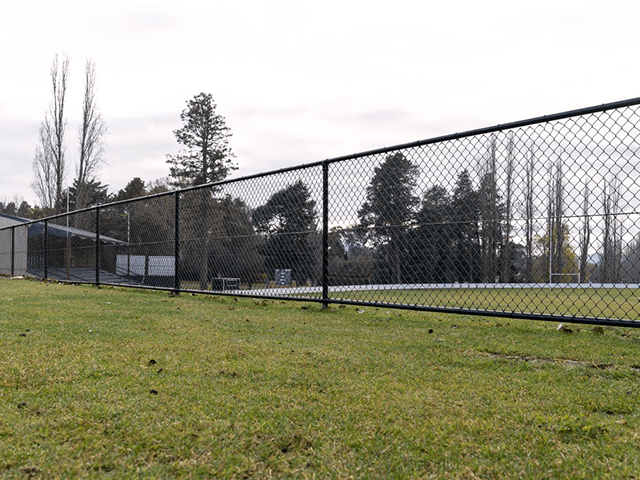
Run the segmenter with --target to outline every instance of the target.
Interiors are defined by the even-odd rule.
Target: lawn
[[[640,292],[636,289],[587,288],[466,288],[455,288],[412,289],[402,290],[371,290],[336,292],[331,294],[331,298],[336,299],[395,304],[441,307],[446,308],[547,315],[581,316],[605,319],[640,320]]]
[[[640,330],[608,327],[597,333],[584,326],[570,325],[571,333],[558,331],[553,323],[335,306],[323,311],[318,304],[184,294],[174,297],[165,292],[106,287],[78,286],[0,278],[0,478],[447,478],[471,479],[640,478]]]

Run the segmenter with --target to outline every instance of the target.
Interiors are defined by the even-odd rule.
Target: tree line
[[[419,167],[401,151],[390,153],[375,167],[353,225],[333,228],[329,235],[331,284],[393,283],[484,283],[591,281],[639,281],[640,237],[623,249],[622,237],[620,181],[613,175],[605,182],[601,199],[603,211],[597,224],[592,220],[594,197],[587,181],[582,192],[581,226],[577,236],[567,215],[567,188],[562,155],[547,164],[548,183],[541,197],[541,171],[535,145],[528,145],[520,160],[512,131],[501,146],[495,134],[487,138],[484,153],[474,158],[473,172],[468,169],[459,171],[452,186],[433,184],[418,194]],[[172,133],[184,150],[166,157],[170,177],[147,184],[136,176],[120,191],[111,195],[96,175],[103,160],[106,125],[96,105],[95,64],[86,61],[82,120],[78,135],[78,155],[74,182],[64,189],[67,167],[65,139],[65,108],[70,59],[55,57],[50,70],[52,100],[41,124],[34,162],[33,188],[42,204],[33,208],[26,202],[0,203],[0,212],[35,219],[63,211],[76,209],[224,180],[236,167],[229,143],[231,133],[210,94],[201,93],[190,99],[180,115],[183,126]],[[251,283],[265,281],[276,268],[290,268],[297,283],[318,283],[321,278],[320,260],[322,240],[318,231],[318,208],[307,185],[300,179],[296,179],[269,197],[263,205],[253,207],[213,186],[183,194],[180,221],[183,271],[204,290],[213,276],[239,276]],[[115,238],[125,238],[137,251],[158,254],[171,254],[171,242],[157,240],[174,235],[168,197],[107,208],[102,227]]]
[[[593,205],[596,201],[586,181],[582,195],[582,211],[575,210],[575,192],[569,191],[561,155],[547,165],[549,181],[545,186],[536,161],[534,145],[528,148],[524,161],[517,164],[514,137],[509,135],[506,141],[505,153],[499,157],[496,135],[489,138],[485,154],[477,160],[475,186],[468,168],[459,172],[451,189],[441,185],[432,185],[419,196],[416,192],[420,170],[402,151],[389,154],[375,168],[367,187],[364,201],[358,210],[356,223],[346,228],[334,227],[329,235],[330,283],[335,284],[478,283],[640,282],[640,238],[622,248],[621,184],[614,174],[604,181],[601,200],[604,209],[594,216]],[[317,226],[318,213],[309,189],[300,179],[271,196],[266,203],[246,215],[259,238],[253,250],[264,257],[265,270],[290,266],[300,282],[320,283],[321,238]]]

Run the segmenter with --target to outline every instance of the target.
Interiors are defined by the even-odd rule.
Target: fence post
[[[100,286],[100,225],[100,208],[96,208],[96,236],[95,259],[95,280],[96,286]]]
[[[44,279],[46,280],[48,277],[48,222],[46,219],[44,222]]]
[[[329,204],[328,199],[329,192],[328,181],[328,173],[329,165],[327,161],[325,160],[322,165],[323,177],[323,232],[322,255],[322,300],[323,310],[328,308],[328,276],[329,274],[328,269],[329,261],[328,257],[329,253],[328,228],[329,222],[329,215],[328,208]]]
[[[12,227],[11,230],[11,277],[15,276],[15,227]]]
[[[175,191],[175,202],[174,223],[175,221],[174,230],[174,294],[178,296],[180,289],[179,261],[180,238],[179,231],[179,215],[180,193]]]

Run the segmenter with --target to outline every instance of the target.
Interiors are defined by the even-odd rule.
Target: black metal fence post
[[[329,163],[325,161],[322,166],[323,176],[323,236],[322,259],[322,287],[323,309],[327,309],[329,297],[328,293],[328,278],[329,274],[328,269],[329,261],[328,257],[329,253],[328,228],[329,224],[328,199],[329,192],[328,179]]]
[[[174,293],[175,295],[179,294],[180,288],[179,256],[180,254],[180,231],[179,227],[180,221],[179,213],[180,205],[180,192],[175,192],[174,196],[175,200],[174,225]]]
[[[95,258],[95,282],[98,287],[100,284],[100,208],[96,208],[96,235]]]
[[[11,276],[15,276],[15,228],[14,226],[11,230]]]
[[[46,219],[44,222],[44,279],[46,280],[48,277],[48,222]]]

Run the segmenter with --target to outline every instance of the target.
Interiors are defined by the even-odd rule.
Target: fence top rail
[[[0,231],[50,220],[65,217],[70,214],[74,214],[92,211],[99,209],[109,208],[138,201],[145,201],[153,198],[174,195],[205,188],[210,188],[267,176],[299,170],[314,168],[327,164],[345,161],[364,157],[383,154],[401,150],[470,137],[483,135],[518,128],[556,121],[568,118],[603,112],[633,106],[640,105],[640,96],[630,99],[548,115],[487,127],[401,144],[356,153],[269,171],[190,187],[182,189],[108,203],[25,222],[18,225],[2,227]]]

